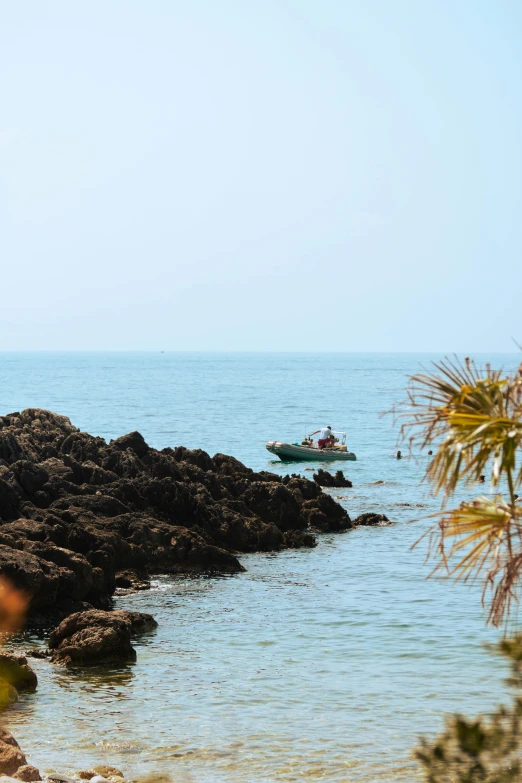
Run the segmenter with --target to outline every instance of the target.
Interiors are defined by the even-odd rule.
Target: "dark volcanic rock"
[[[51,505],[52,510],[66,510],[72,507],[80,511],[89,511],[98,516],[105,518],[115,517],[131,510],[113,496],[103,494],[98,491],[94,494],[89,494],[82,496],[78,496],[66,497],[56,501]]]
[[[52,631],[49,638],[49,648],[51,652],[51,661],[63,666],[86,665],[112,661],[133,662],[136,658],[136,653],[131,644],[131,637],[154,628],[158,625],[151,615],[137,612],[92,610],[73,614],[61,622],[59,626]]]
[[[1,544],[0,549],[0,573],[11,581],[15,587],[21,590],[29,597],[32,608],[37,609],[54,607],[59,593],[60,579],[60,569],[56,565],[29,553]]]
[[[206,452],[200,449],[188,449],[182,446],[179,446],[171,452],[175,460],[197,466],[204,471],[215,470],[216,468],[215,462],[212,459]]]
[[[313,531],[332,532],[338,532],[350,529],[353,525],[347,512],[327,494],[321,494],[317,499],[304,502],[302,509],[303,515],[307,521],[309,529]]]
[[[317,498],[321,495],[321,488],[314,482],[294,474],[290,476],[284,476],[283,481],[284,485],[294,493],[300,504],[305,500],[311,500]]]
[[[34,464],[28,460],[20,460],[10,465],[10,469],[14,474],[18,483],[27,497],[33,499],[38,491],[41,490],[50,477],[46,470],[39,465]]]
[[[341,531],[352,526],[347,513],[315,483],[296,475],[283,477],[266,471],[255,472],[234,458],[220,453],[212,457],[200,449],[168,448],[158,451],[150,447],[137,431],[108,442],[78,430],[67,418],[35,408],[0,417],[0,571],[30,598],[30,618],[35,622],[58,621],[71,612],[108,608],[117,585],[127,590],[140,588],[153,573],[234,573],[243,570],[236,555],[243,552],[280,550],[285,547],[314,546],[313,531]]]
[[[148,590],[151,586],[150,581],[145,573],[137,571],[133,569],[126,569],[128,570],[119,571],[115,576],[115,583],[117,588],[129,591],[135,591]]]
[[[21,497],[11,485],[0,477],[0,521],[5,521],[17,518],[19,516],[21,508]]]
[[[348,479],[346,479],[342,470],[338,470],[334,476],[332,474],[322,469],[318,469],[317,473],[312,474],[314,480],[320,487],[331,487],[338,488],[345,487],[352,488],[352,482]]]
[[[288,548],[298,548],[307,547],[312,548],[316,546],[317,544],[316,538],[310,533],[296,530],[292,530],[284,533],[284,545]]]
[[[233,573],[244,569],[238,562],[235,556],[221,548],[207,544],[201,536],[194,532],[181,527],[171,528],[174,533],[171,539],[169,553],[175,566],[188,567],[191,571],[195,567],[201,571],[227,573]],[[176,572],[181,568],[175,567]]]
[[[361,526],[387,526],[392,524],[386,515],[377,513],[367,512],[369,513],[364,513],[358,516],[353,522],[354,527]]]
[[[303,528],[303,522],[301,518],[301,509],[298,501],[292,491],[282,484],[265,482],[254,482],[247,485],[241,497],[247,507],[264,521],[275,524],[281,531]]]
[[[140,433],[135,431],[110,442],[110,446],[123,451],[130,449],[135,453],[137,457],[141,458],[146,455],[150,448]]]
[[[4,460],[9,464],[19,459],[23,459],[24,453],[16,438],[12,433],[7,432],[5,433],[0,433],[0,460]]]

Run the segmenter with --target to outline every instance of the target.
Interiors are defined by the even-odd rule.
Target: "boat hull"
[[[266,445],[267,450],[278,457],[283,461],[310,461],[323,462],[346,461],[356,461],[356,455],[351,452],[345,452],[333,449],[321,449],[304,446],[273,441],[269,441]]]

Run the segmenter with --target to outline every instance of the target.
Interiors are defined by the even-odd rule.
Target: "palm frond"
[[[437,516],[439,520],[437,527],[431,530],[429,554],[437,557],[435,572],[444,567],[450,576],[465,581],[481,576],[484,580],[483,603],[492,589],[489,619],[496,625],[504,618],[508,618],[512,602],[518,601],[522,580],[522,509],[516,490],[522,483],[522,469],[517,458],[522,448],[522,363],[514,375],[505,375],[487,365],[482,369],[469,359],[462,362],[456,358],[435,364],[432,370],[415,375],[411,379],[406,402],[395,411],[400,417],[402,438],[408,439],[412,448],[434,447],[435,454],[426,471],[426,477],[436,493],[443,493],[443,510]],[[491,488],[497,492],[501,484],[507,485],[508,497],[481,497],[445,512],[444,505],[460,484],[469,486],[484,481],[488,473],[490,477]]]
[[[459,483],[473,484],[489,471],[493,488],[497,486],[503,476],[513,477],[513,488],[522,483],[522,468],[516,473],[517,452],[522,445],[522,364],[515,376],[502,377],[501,371],[494,371],[488,366],[481,371],[470,359],[463,364],[457,360],[446,360],[434,366],[434,371],[413,376],[408,391],[408,400],[399,413],[403,437],[421,448],[437,444],[437,452],[426,473],[436,493],[443,491],[446,498],[453,493]]]
[[[444,567],[449,575],[457,580],[467,581],[482,575],[485,583],[483,598],[485,602],[488,587],[493,590],[489,619],[497,626],[504,615],[508,616],[511,602],[518,599],[518,592],[522,570],[522,552],[519,553],[522,537],[522,506],[509,504],[501,495],[493,498],[480,497],[455,509],[440,512],[438,525],[432,531],[429,554],[438,558],[434,572]]]

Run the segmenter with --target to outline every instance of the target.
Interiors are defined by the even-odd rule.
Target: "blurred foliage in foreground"
[[[23,592],[14,587],[8,579],[0,576],[0,633],[9,635],[19,630],[24,624],[28,601]]]
[[[24,622],[28,603],[27,598],[21,591],[14,587],[8,579],[0,576],[0,644],[21,628]],[[17,700],[18,696],[12,682],[9,662],[2,660],[0,664],[0,711]]]
[[[522,696],[516,696],[511,707],[500,706],[490,717],[469,720],[459,715],[455,715],[448,719],[445,732],[432,744],[424,739],[413,754],[423,765],[428,783],[509,783],[522,780],[521,754],[522,750]],[[512,675],[507,682],[513,687],[522,691],[522,634],[510,639],[503,640],[499,645],[499,650],[511,661]]]

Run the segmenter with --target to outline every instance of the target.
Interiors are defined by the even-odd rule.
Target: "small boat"
[[[325,462],[344,461],[354,461],[357,459],[355,453],[348,451],[346,445],[346,432],[332,432],[337,441],[333,447],[320,449],[313,442],[310,437],[306,438],[300,443],[289,443],[277,441],[268,441],[266,444],[266,449],[277,456],[283,461],[321,461]]]

